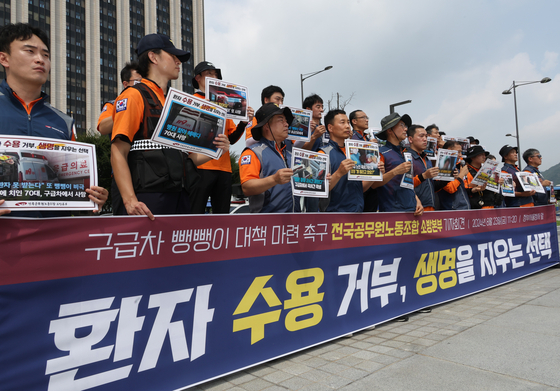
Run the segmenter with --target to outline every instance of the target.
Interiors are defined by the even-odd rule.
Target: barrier
[[[2,390],[174,390],[194,385],[306,348],[423,308],[481,291],[550,267],[559,262],[558,241],[554,206],[457,212],[431,212],[415,219],[410,213],[159,216],[153,222],[144,217],[32,219],[3,218],[0,232],[0,382]]]

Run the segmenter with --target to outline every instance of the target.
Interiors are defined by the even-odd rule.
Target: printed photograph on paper
[[[189,152],[200,153],[216,159],[221,156],[222,150],[216,147],[213,142],[218,135],[224,133],[226,113],[224,109],[212,103],[175,89],[170,88],[160,119],[152,136],[152,141],[169,147]]]
[[[500,174],[499,170],[497,170],[493,172],[491,176],[486,183],[487,183],[486,188],[486,189],[496,193],[500,193],[500,183],[499,185],[500,178]]]
[[[292,155],[292,168],[293,172],[292,181],[292,190],[294,195],[318,198],[328,198],[329,183],[326,179],[329,165],[329,155],[297,148],[293,148]]]
[[[450,181],[454,180],[453,173],[457,163],[458,157],[458,151],[452,150],[443,149],[439,149],[437,153],[436,165],[439,169],[439,174],[433,179],[439,180]]]
[[[297,141],[303,141],[307,142],[311,140],[311,127],[312,111],[308,110],[289,107],[294,117],[294,119],[290,125],[288,131],[288,135],[287,139]]]
[[[355,140],[345,140],[346,156],[353,160],[357,164],[348,172],[348,179],[351,180],[376,181],[383,181],[382,174],[378,166],[380,159],[378,143]]]
[[[437,151],[437,138],[429,136],[427,138],[427,146],[424,152],[428,158],[435,158]]]
[[[206,91],[206,97],[208,101],[212,102],[226,110],[226,118],[243,121],[248,121],[247,109],[249,105],[248,102],[248,88],[244,86],[212,78],[206,78]]]
[[[471,182],[471,183],[475,185],[480,186],[484,185],[484,183],[488,183],[494,177],[494,173],[497,169],[499,162],[492,160],[486,160],[479,170],[476,175]]]
[[[96,209],[96,205],[89,199],[85,190],[98,184],[95,145],[76,142],[54,139],[19,136],[0,136],[0,198],[6,201],[0,208],[15,210],[91,210]]]
[[[414,183],[413,179],[414,175],[413,170],[413,166],[411,163],[411,168],[409,172],[405,173],[402,177],[400,186],[406,188],[410,189],[414,189]],[[412,164],[412,156],[409,152],[404,152],[404,157],[407,162],[411,162]]]
[[[456,137],[455,136],[455,141],[457,141],[461,146],[462,150],[462,154],[463,158],[466,158],[467,152],[470,147],[470,140],[466,138]]]
[[[500,178],[503,178],[504,181],[502,185],[500,186],[501,190],[501,194],[504,196],[511,197],[515,197],[515,190],[513,178],[512,174],[508,173],[500,172]]]
[[[516,172],[516,174],[524,191],[529,191],[534,190],[538,193],[546,194],[546,193],[536,173],[522,172]]]

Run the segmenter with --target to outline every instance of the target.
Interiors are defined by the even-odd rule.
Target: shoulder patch
[[[242,155],[241,161],[241,165],[246,165],[251,163],[251,155],[244,155],[243,157]]]
[[[119,100],[116,103],[116,112],[118,112],[125,111],[127,108],[127,98]]]

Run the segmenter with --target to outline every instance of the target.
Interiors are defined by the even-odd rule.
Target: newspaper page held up
[[[501,187],[501,194],[504,196],[511,197],[515,197],[515,190],[513,178],[512,174],[503,172],[500,172],[500,178],[503,178],[504,182],[503,183],[500,187]]]
[[[383,180],[382,174],[378,166],[380,160],[378,143],[373,142],[369,142],[357,140],[353,140],[345,139],[346,156],[353,160],[357,164],[348,172],[348,180],[379,181]]]
[[[411,167],[409,172],[403,174],[401,181],[400,187],[411,189],[414,189],[414,183],[413,179],[414,175],[412,160],[412,155],[408,152],[404,152],[404,157],[406,161],[411,163]]]
[[[311,127],[312,111],[308,110],[289,107],[294,117],[294,119],[290,125],[288,131],[288,135],[287,139],[291,140],[309,142],[311,139]]]
[[[98,184],[97,164],[94,145],[57,139],[27,137],[23,136],[2,136],[0,138],[0,199],[6,200],[0,207],[15,210],[92,210],[97,207],[89,198],[85,190]]]
[[[294,195],[301,196],[319,198],[328,198],[329,188],[329,184],[326,178],[328,172],[329,162],[329,155],[297,148],[293,148],[292,153],[292,161],[291,163],[293,172],[292,181],[292,190]]]
[[[488,182],[493,178],[493,175],[497,168],[500,163],[494,160],[486,160],[479,170],[476,175],[473,179],[471,183],[478,186],[481,186]]]
[[[175,89],[170,88],[159,120],[151,140],[162,145],[188,152],[200,153],[217,160],[222,155],[222,149],[217,148],[213,142],[217,135],[224,133],[226,115],[226,111],[213,103],[196,97]]]
[[[428,158],[435,158],[437,151],[437,138],[429,136],[427,138],[427,146],[424,152]]]
[[[243,121],[247,121],[248,119],[247,109],[249,105],[248,102],[248,88],[244,86],[212,78],[206,78],[206,91],[206,96],[208,101],[212,102],[226,110],[226,118]]]
[[[458,156],[458,151],[452,150],[443,149],[439,149],[437,153],[436,165],[439,169],[439,174],[433,179],[438,180],[450,181],[454,180],[453,173],[457,162]]]
[[[538,193],[546,194],[546,193],[536,173],[522,172],[516,172],[516,174],[522,187],[523,187],[524,191],[529,191],[534,190]]]

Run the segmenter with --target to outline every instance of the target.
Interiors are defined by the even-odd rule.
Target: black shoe
[[[431,307],[426,307],[417,311],[419,313],[430,313],[432,311]]]
[[[407,322],[409,319],[410,318],[407,315],[394,319],[396,322]]]

